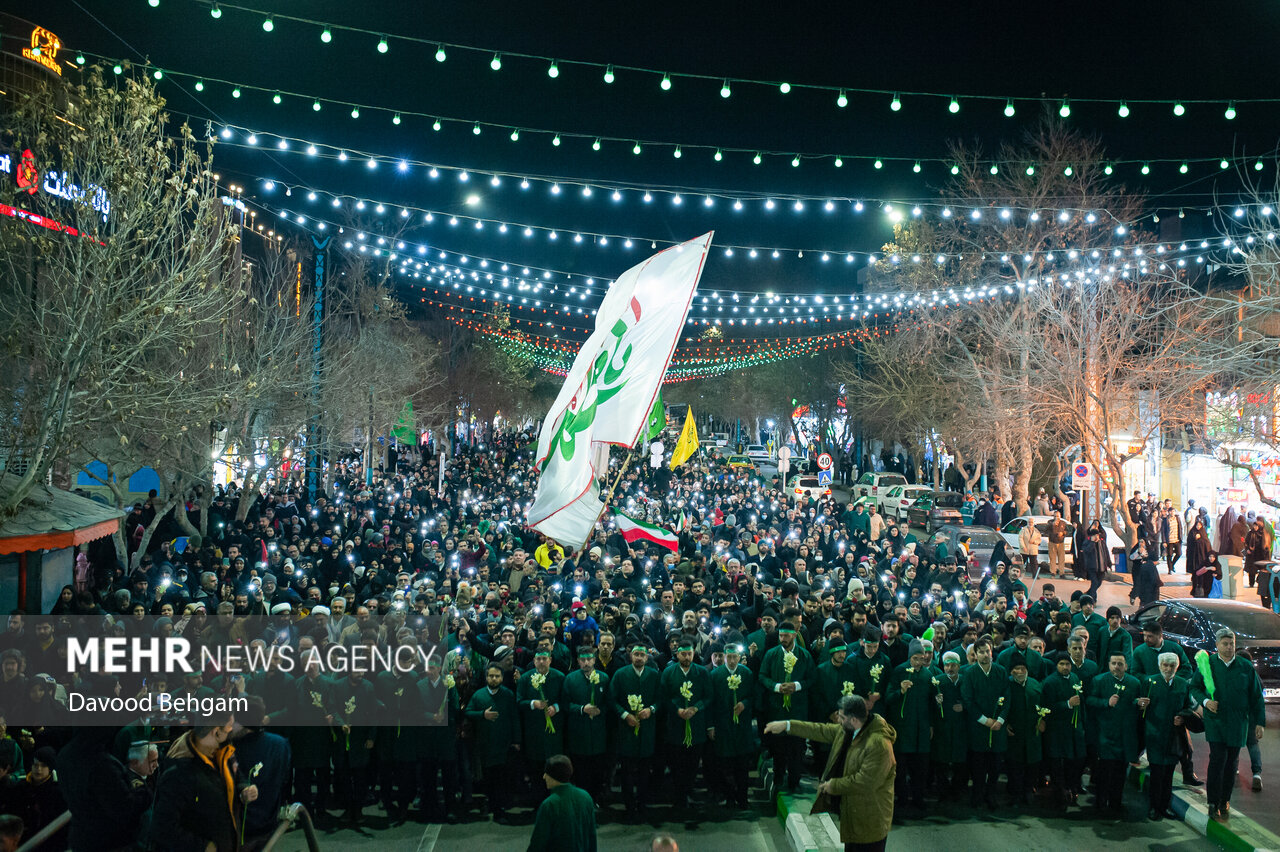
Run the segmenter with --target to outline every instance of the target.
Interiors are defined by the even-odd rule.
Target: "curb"
[[[1207,805],[1199,788],[1175,786],[1171,802],[1171,808],[1187,826],[1229,852],[1280,852],[1280,836],[1263,827],[1240,811],[1233,808],[1229,821],[1224,823],[1209,819]],[[1140,789],[1145,787],[1149,774],[1147,770],[1131,770],[1131,781]]]

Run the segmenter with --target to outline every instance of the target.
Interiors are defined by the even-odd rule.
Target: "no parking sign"
[[[1094,486],[1094,476],[1092,464],[1084,463],[1078,463],[1073,465],[1072,470],[1072,490],[1091,490]]]

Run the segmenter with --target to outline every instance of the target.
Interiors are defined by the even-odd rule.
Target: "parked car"
[[[962,524],[962,518],[960,510],[963,502],[963,495],[950,491],[934,491],[930,490],[910,504],[907,510],[907,518],[909,525],[923,527],[928,535],[945,524]]]
[[[932,492],[932,488],[928,486],[897,485],[891,488],[886,492],[884,503],[886,519],[891,518],[901,523],[907,520],[907,508],[916,500]]]
[[[1280,704],[1280,615],[1250,603],[1220,599],[1178,598],[1161,600],[1139,609],[1126,620],[1125,627],[1134,637],[1135,645],[1143,641],[1141,634],[1144,625],[1152,621],[1160,621],[1165,637],[1181,644],[1191,660],[1197,650],[1216,651],[1215,632],[1222,627],[1228,627],[1237,633],[1237,652],[1249,656],[1262,682],[1265,701]]]
[[[753,444],[746,447],[745,454],[754,462],[758,465],[772,461],[772,457],[765,445]]]
[[[730,468],[736,470],[747,470],[752,473],[756,473],[756,465],[747,455],[737,454],[728,456],[727,463]]]
[[[791,497],[804,497],[819,500],[831,494],[831,489],[827,486],[820,485],[816,475],[801,474],[792,477],[787,486],[786,494]]]
[[[1020,553],[1019,544],[1019,535],[1028,523],[1034,523],[1041,534],[1041,540],[1037,558],[1040,565],[1047,569],[1049,556],[1048,539],[1048,524],[1054,519],[1050,516],[1038,515],[1027,515],[1015,518],[1001,528],[999,532],[1005,541],[1008,554]],[[1065,549],[1064,564],[1069,565],[1073,564],[1074,535],[1075,531],[1074,525],[1066,523],[1067,530],[1064,540]]]
[[[722,447],[729,446],[730,442],[730,435],[726,432],[713,432],[708,436],[709,442],[715,446]]]
[[[1023,515],[1012,520],[1000,529],[1000,533],[1007,543],[1007,548],[1010,555],[1020,552],[1018,538],[1020,533],[1027,523],[1034,522],[1042,536],[1039,550],[1038,559],[1041,565],[1048,566],[1048,524],[1053,520],[1051,516],[1041,515]],[[1064,564],[1073,565],[1073,556],[1075,529],[1073,524],[1067,523]],[[1124,542],[1110,527],[1103,525],[1108,550],[1124,549]]]
[[[883,500],[888,490],[894,486],[904,486],[908,483],[902,474],[867,472],[860,477],[851,490],[852,499],[864,498],[880,509],[882,516],[884,512]]]
[[[981,568],[986,568],[997,543],[1001,540],[1000,533],[987,527],[979,526],[964,526],[958,523],[944,525],[937,531],[946,534],[949,550],[952,555],[957,555],[960,536],[969,536],[968,542],[970,555],[981,567],[975,576],[979,578],[982,574]]]

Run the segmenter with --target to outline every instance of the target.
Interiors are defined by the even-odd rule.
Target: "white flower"
[[[600,682],[600,676],[598,671],[592,670],[588,677],[588,681],[593,685],[598,685]]]
[[[633,713],[637,713],[644,709],[644,701],[642,696],[634,694],[627,695],[627,698],[629,707]]]
[[[546,680],[546,675],[544,674],[535,672],[530,678],[530,683],[533,688],[537,690],[541,690]]]
[[[344,708],[344,713],[349,716],[349,715],[353,714],[356,708],[356,699],[354,695],[346,701]]]
[[[692,700],[692,686],[690,682],[686,681],[682,683],[678,693],[687,701]]]
[[[870,668],[869,673],[873,680],[879,680],[880,677],[883,671],[883,665],[877,664]]]
[[[740,675],[732,674],[727,677],[726,682],[727,686],[733,691],[735,691],[741,687],[742,679]]]

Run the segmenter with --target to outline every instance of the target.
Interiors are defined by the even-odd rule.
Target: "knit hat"
[[[919,639],[913,639],[909,646],[909,655],[912,656],[925,653],[925,647],[923,642]]]

